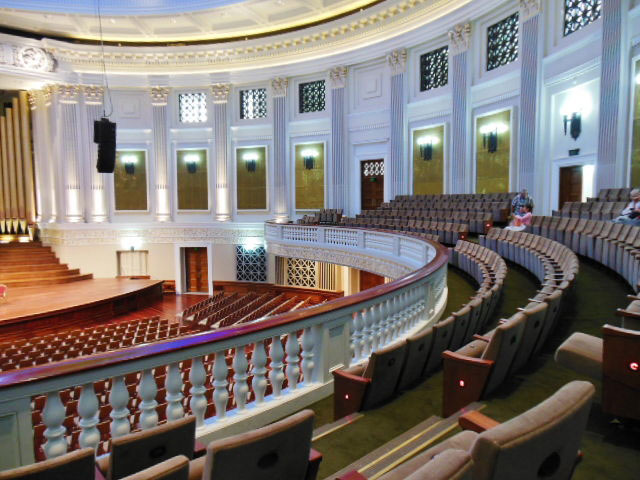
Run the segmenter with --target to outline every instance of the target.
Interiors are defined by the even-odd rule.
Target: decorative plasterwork
[[[48,85],[44,87],[43,86],[42,92],[45,106],[49,106],[51,103],[52,96],[54,92],[53,89],[52,85]]]
[[[0,43],[0,65],[6,65],[36,72],[50,72],[54,70],[56,63],[52,55],[44,49],[36,46],[20,46],[4,43]]]
[[[449,45],[450,55],[453,55],[464,52],[470,48],[471,30],[471,24],[468,23],[455,25],[453,29],[448,32],[449,40]]]
[[[222,104],[228,102],[229,94],[231,89],[231,85],[226,83],[218,83],[211,85],[211,90],[214,104]]]
[[[329,76],[330,80],[331,88],[343,88],[346,86],[346,82],[348,73],[348,67],[344,66],[338,66],[333,68],[329,72]]]
[[[70,104],[77,103],[81,87],[80,85],[66,84],[56,84],[52,86],[53,93],[57,94],[60,103],[66,103]]]
[[[27,94],[27,98],[30,110],[35,110],[37,107],[37,97],[38,91],[28,91]]]
[[[542,0],[520,0],[520,12],[519,19],[520,23],[524,23],[525,21],[538,14],[542,12]]]
[[[279,77],[271,80],[272,93],[274,97],[281,97],[286,96],[288,84],[288,79]]]
[[[405,48],[395,50],[388,54],[387,59],[389,65],[391,69],[392,75],[404,73],[406,67],[407,51]]]
[[[82,88],[84,95],[85,104],[92,105],[101,105],[103,102],[104,88],[100,86],[83,86]]]
[[[168,102],[168,97],[170,92],[169,88],[163,87],[152,87],[150,92],[152,105],[158,107],[166,106]]]

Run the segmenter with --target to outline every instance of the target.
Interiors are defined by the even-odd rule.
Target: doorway
[[[582,202],[583,170],[583,166],[571,166],[569,167],[560,167],[559,209],[561,208],[565,202]]]
[[[209,293],[208,280],[208,267],[207,248],[203,247],[186,247],[184,251],[185,281],[186,292]]]
[[[361,162],[361,210],[374,210],[380,206],[384,200],[384,159],[377,159],[375,160],[367,160]]]
[[[376,286],[383,285],[385,281],[384,277],[373,273],[362,270],[360,270],[359,275],[359,291],[363,291]]]

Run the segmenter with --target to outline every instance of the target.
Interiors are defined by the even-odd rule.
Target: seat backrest
[[[363,377],[372,379],[367,389],[363,400],[362,409],[367,409],[377,405],[388,399],[394,394],[404,362],[407,347],[406,340],[392,344],[371,354],[368,364],[363,375]]]
[[[555,394],[529,410],[506,422],[487,430],[479,435],[470,451],[474,462],[474,480],[507,479],[530,480],[565,480],[570,478],[577,458],[581,437],[586,425],[595,388],[591,383],[582,381],[573,381],[559,389]]]
[[[189,476],[189,459],[186,457],[181,455],[169,459],[156,465],[143,470],[126,477],[122,480],[188,480]]]
[[[453,449],[448,449],[437,455],[432,459],[417,470],[412,474],[405,478],[405,480],[472,480],[472,475],[473,461],[468,453],[463,450]]]
[[[433,345],[423,373],[429,373],[439,366],[442,361],[442,352],[448,349],[453,332],[455,319],[452,315],[437,323],[433,327]]]
[[[428,329],[413,335],[407,338],[407,350],[406,357],[399,381],[397,387],[398,391],[402,390],[418,381],[421,377],[433,343],[433,328]]]
[[[0,480],[56,480],[81,479],[93,479],[95,475],[95,465],[94,450],[91,448],[84,448],[50,459],[29,465],[18,467],[10,470],[0,471]]]
[[[207,447],[207,452],[203,471],[202,480],[232,479],[237,480],[255,480],[304,479],[308,467],[314,416],[313,411],[307,409],[282,420],[258,429],[211,442]]]
[[[484,390],[485,394],[489,393],[502,383],[507,374],[521,341],[523,335],[526,319],[526,315],[520,312],[515,314],[506,321],[498,326],[492,336],[490,341],[482,355],[482,359],[495,361],[492,370]]]
[[[193,458],[195,438],[195,431],[196,425],[194,416],[189,416],[178,420],[166,423],[154,428],[126,435],[112,440],[112,450],[109,460],[108,480],[117,480],[157,464],[178,455],[183,455],[190,459]]]
[[[532,302],[525,307],[522,311],[527,317],[523,334],[522,340],[514,358],[511,367],[510,374],[519,371],[529,360],[544,326],[548,305],[546,302],[538,303]]]

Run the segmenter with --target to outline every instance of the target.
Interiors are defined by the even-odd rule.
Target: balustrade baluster
[[[112,438],[116,438],[130,433],[129,411],[127,407],[129,399],[129,393],[126,387],[124,376],[118,376],[113,378],[111,388],[109,394],[109,402],[112,408],[110,415],[112,420],[110,428]]]
[[[304,384],[307,385],[314,382],[313,376],[315,364],[313,359],[314,355],[315,340],[314,335],[310,327],[304,329],[302,337],[302,367]]]
[[[183,385],[181,371],[178,363],[173,363],[169,365],[165,383],[167,406],[166,414],[168,422],[169,421],[177,420],[184,417],[184,408],[182,404],[182,400],[184,396],[182,392]]]
[[[93,383],[88,383],[83,385],[80,397],[78,402],[77,409],[80,416],[79,425],[82,429],[79,438],[79,444],[81,448],[91,448],[96,449],[100,441],[100,432],[96,426],[99,422],[99,403],[95,393]]]
[[[264,396],[266,391],[267,383],[266,377],[267,369],[266,367],[267,359],[263,341],[259,341],[254,344],[251,360],[253,365],[252,374],[253,372],[252,387],[255,398],[255,403],[260,405],[264,400]]]
[[[204,425],[204,417],[207,406],[207,400],[205,396],[206,389],[205,385],[206,377],[206,371],[203,364],[203,358],[201,357],[193,358],[190,373],[190,381],[192,385],[190,391],[191,397],[190,404],[191,410],[196,419],[196,426],[198,427]]]
[[[288,387],[292,390],[297,388],[300,372],[299,361],[300,363],[299,354],[300,350],[296,332],[291,332],[287,337],[285,348],[287,354],[286,359],[286,376],[288,380]]]
[[[158,415],[156,411],[157,403],[155,399],[157,392],[157,385],[151,368],[143,371],[138,388],[138,393],[142,401],[139,406],[140,410],[140,417],[139,424],[141,429],[144,430],[152,428],[156,426],[158,422]]]
[[[228,370],[225,351],[215,352],[213,371],[214,383],[213,381],[214,391],[214,402],[216,410],[216,416],[218,420],[225,418],[229,394],[227,390],[228,382],[227,380]]]
[[[375,306],[372,306],[367,309],[367,316],[368,320],[371,324],[371,351],[373,352],[379,349],[381,345],[379,339],[380,339],[379,332],[379,324],[378,326],[379,318]]]
[[[373,337],[372,320],[371,316],[368,311],[365,309],[361,311],[361,314],[364,326],[363,331],[363,338],[364,342],[363,349],[363,357],[368,357],[372,352],[373,343],[372,342]]]
[[[350,346],[349,344],[350,352],[350,358],[355,358],[355,354],[356,348],[355,344],[356,340],[355,333],[355,317],[352,315],[349,321],[350,335]]]
[[[384,344],[390,344],[393,338],[392,326],[393,304],[391,298],[387,298],[384,302],[384,330],[383,328]]]
[[[234,400],[238,410],[241,411],[245,409],[249,390],[247,382],[248,374],[247,375],[248,364],[246,356],[245,347],[236,347],[233,360],[234,378]]]
[[[269,380],[271,384],[274,397],[279,397],[281,392],[282,386],[284,380],[283,367],[284,352],[282,346],[281,340],[279,336],[275,336],[272,340],[270,351],[271,362],[270,364],[271,370],[269,373]]]
[[[360,312],[355,311],[352,315],[353,324],[354,326],[352,335],[354,348],[354,352],[353,357],[354,361],[358,361],[359,359],[363,357],[364,338],[363,337],[363,320],[361,317]]]
[[[45,405],[42,414],[43,423],[47,427],[43,433],[47,440],[43,447],[44,452],[47,459],[57,457],[66,453],[68,448],[65,436],[66,429],[63,424],[65,417],[65,408],[62,403],[58,391],[48,393]]]

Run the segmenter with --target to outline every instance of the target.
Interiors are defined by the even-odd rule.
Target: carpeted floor
[[[488,407],[482,412],[500,421],[505,421],[535,405],[549,396],[564,384],[578,377],[575,373],[559,366],[553,360],[553,353],[557,347],[571,332],[579,331],[599,336],[602,323],[620,324],[612,312],[625,303],[625,295],[631,293],[624,281],[609,270],[587,260],[581,260],[581,268],[573,291],[565,301],[560,323],[541,355],[523,371],[508,380],[495,393],[484,401]],[[314,443],[314,447],[324,455],[318,479],[322,479],[341,469],[432,415],[441,415],[442,372],[439,371],[413,389],[399,396],[391,402],[379,408],[366,412],[362,419]],[[607,479],[632,480],[640,478],[640,429],[632,430],[603,417],[597,397],[583,440],[584,459],[578,467],[574,476],[575,480]],[[509,316],[525,304],[536,288],[536,280],[524,270],[509,263],[509,272],[505,283],[504,294],[495,320]],[[451,268],[449,272],[449,301],[445,314],[458,309],[476,289],[471,279],[458,270]],[[316,427],[331,422],[333,413],[333,397],[329,397],[311,406],[316,413]]]

